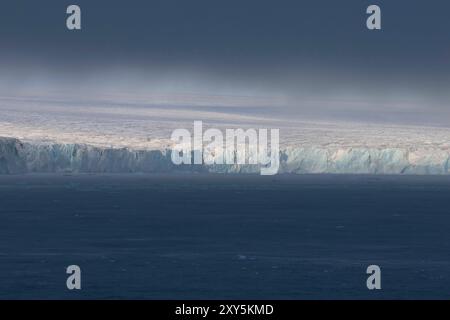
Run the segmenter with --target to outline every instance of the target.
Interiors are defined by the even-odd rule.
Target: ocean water
[[[23,176],[0,176],[0,299],[293,299],[377,299],[450,298],[450,176],[421,176],[310,175],[265,177],[257,176],[193,175],[178,176],[146,175],[27,175]],[[66,287],[66,267],[73,264],[80,265],[82,290],[69,291]],[[381,267],[381,290],[368,290],[366,286],[366,267],[373,264]]]

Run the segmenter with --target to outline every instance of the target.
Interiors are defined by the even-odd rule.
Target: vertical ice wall
[[[171,150],[141,150],[102,148],[79,144],[50,144],[21,142],[17,139],[9,138],[0,138],[0,174],[71,172],[78,173],[111,173],[150,172],[176,172],[181,171],[200,172],[235,173],[260,173],[260,168],[256,165],[188,165],[176,166],[171,162]],[[291,146],[280,150],[280,168],[279,173],[302,174],[311,173],[319,174],[323,173],[350,174],[448,174],[449,152],[445,150],[429,148],[420,149],[392,148],[347,148],[299,147]]]

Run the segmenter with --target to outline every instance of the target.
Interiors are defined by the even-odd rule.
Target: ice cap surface
[[[112,102],[74,102],[51,99],[0,97],[0,173],[51,172],[157,172],[192,171],[243,173],[259,173],[259,166],[241,165],[177,166],[172,164],[170,154],[173,143],[169,138],[174,129],[185,128],[192,131],[193,121],[202,120],[205,128],[212,127],[224,130],[228,128],[280,128],[280,173],[285,173],[414,174],[449,174],[448,165],[450,150],[450,129],[442,127],[427,127],[368,123],[296,120],[279,118],[256,113],[243,113],[236,107],[226,109],[213,107],[190,108],[170,105],[120,104]]]

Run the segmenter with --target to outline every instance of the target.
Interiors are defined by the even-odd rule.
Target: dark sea
[[[0,176],[0,299],[389,299],[450,299],[450,177],[430,176],[300,175],[296,176],[178,175],[130,175],[45,175]],[[81,290],[68,290],[66,286],[66,267],[77,264],[81,269]],[[368,290],[366,267],[377,264],[381,269],[381,290]]]

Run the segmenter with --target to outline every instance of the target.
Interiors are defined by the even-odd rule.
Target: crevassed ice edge
[[[135,150],[127,148],[104,148],[82,144],[34,143],[21,141],[14,138],[0,138],[0,174],[43,173],[57,173],[61,172],[84,173],[142,173],[199,172],[222,173],[252,173],[259,174],[260,170],[259,165],[186,165],[176,166],[171,162],[171,149],[159,150]],[[280,149],[280,163],[279,174],[303,174],[312,173],[319,174],[323,173],[348,174],[449,174],[449,151],[435,148],[389,148],[313,147],[289,146]]]

